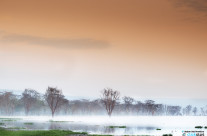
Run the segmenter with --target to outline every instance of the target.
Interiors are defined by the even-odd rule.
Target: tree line
[[[136,100],[133,98],[128,96],[120,97],[120,92],[112,89],[111,88],[107,88],[100,92],[101,93],[101,97],[94,100],[83,99],[73,100],[69,100],[63,95],[62,90],[58,89],[59,88],[48,87],[45,92],[45,94],[41,94],[35,90],[31,89],[25,89],[21,95],[16,95],[12,92],[6,91],[4,92],[0,92],[0,115],[7,115],[5,116],[14,115],[52,115],[53,118],[55,114],[56,115],[109,115],[107,116],[115,115],[152,116],[207,116],[207,107],[198,108],[190,105],[183,107],[177,105],[173,105],[159,104],[152,100],[147,100],[143,102]]]

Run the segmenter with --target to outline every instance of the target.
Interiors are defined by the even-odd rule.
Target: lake
[[[176,136],[182,135],[182,131],[202,131],[207,132],[207,129],[204,128],[200,129],[196,129],[195,126],[203,126],[203,127],[207,126],[207,117],[201,116],[117,116],[113,117],[101,116],[59,116],[52,118],[48,116],[9,116],[0,116],[0,122],[5,124],[1,126],[4,127],[13,129],[36,130],[49,130],[53,129],[70,130],[74,131],[87,132],[91,134],[100,134],[123,135],[153,135],[172,134]]]

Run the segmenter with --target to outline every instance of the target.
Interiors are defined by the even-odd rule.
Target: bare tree
[[[54,117],[54,115],[57,109],[61,106],[62,102],[63,98],[64,100],[64,94],[63,96],[62,91],[56,88],[48,87],[48,89],[46,90],[45,97],[46,102],[47,100],[47,104],[48,104],[52,114],[52,117]]]
[[[194,116],[196,116],[198,109],[197,111],[197,107],[194,107],[193,110]]]
[[[137,115],[141,113],[142,115],[144,111],[144,104],[140,101],[136,101],[136,106],[135,104]]]
[[[132,97],[129,97],[125,96],[121,99],[123,99],[125,106],[126,113],[127,112],[129,112],[130,106],[133,104],[134,100]]]
[[[189,115],[190,115],[192,108],[192,106],[191,105],[187,105],[185,109],[186,110],[186,114]]]
[[[21,98],[24,104],[25,113],[27,116],[30,111],[33,105],[34,107],[35,104],[38,100],[40,96],[40,95],[37,91],[30,89],[25,89],[25,90],[22,94],[22,98]]]
[[[108,115],[110,116],[108,117],[110,117],[112,113],[114,108],[117,101],[118,99],[119,101],[120,93],[117,91],[112,90],[114,89],[106,88],[108,89],[104,89],[101,93],[102,93],[102,95],[101,99],[104,105]]]
[[[4,114],[9,115],[13,114],[15,106],[17,99],[17,95],[15,95],[11,92],[4,92],[2,93],[1,94],[1,105],[0,105],[4,112]]]
[[[64,98],[62,98],[59,105],[61,105],[57,108],[57,112],[61,113],[59,112],[61,112],[66,115],[67,113],[68,115],[69,109],[70,104],[69,106],[69,100],[68,100]]]
[[[154,115],[155,109],[156,111],[155,101],[151,100],[146,100],[145,103],[146,109],[148,113]]]
[[[201,114],[203,116],[205,116],[206,115],[204,109],[205,108],[200,108]]]
[[[181,107],[179,106],[167,106],[167,110],[166,108],[167,112],[168,115],[176,116],[181,114],[180,111],[181,111]]]

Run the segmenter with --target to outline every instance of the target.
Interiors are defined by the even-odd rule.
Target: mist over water
[[[168,134],[170,133],[176,135],[181,135],[183,131],[196,131],[195,126],[207,126],[207,118],[203,116],[164,116],[114,116],[110,117],[106,116],[56,116],[54,119],[49,116],[14,116],[11,118],[18,118],[14,121],[2,121],[5,123],[5,127],[19,127],[24,128],[27,130],[46,130],[57,129],[77,131],[83,132],[87,132],[91,134],[101,134],[124,135],[157,135]],[[126,126],[126,128],[110,128],[110,126]],[[26,122],[33,123],[33,125],[28,125],[24,123],[28,123]],[[7,116],[1,116],[0,118],[10,118]],[[205,128],[201,130],[206,132]],[[159,128],[160,130],[155,130]]]

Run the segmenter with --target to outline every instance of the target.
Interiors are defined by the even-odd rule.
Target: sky
[[[155,98],[166,99],[170,98],[181,99],[207,99],[207,0],[161,0],[157,1],[147,0],[58,0],[0,0],[0,89],[21,90],[28,88],[34,89],[42,93],[45,92],[48,86],[55,87],[62,89],[63,93],[69,96],[100,97],[100,91],[106,88],[110,88],[120,91],[122,96],[129,96],[137,98]]]

